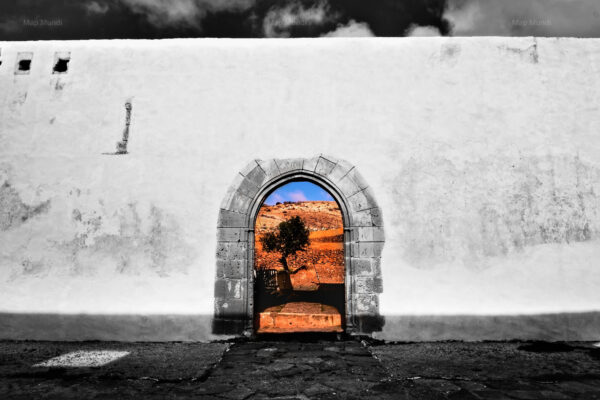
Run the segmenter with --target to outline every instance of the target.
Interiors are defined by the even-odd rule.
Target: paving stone
[[[238,400],[243,400],[249,397],[256,392],[244,386],[239,386],[234,389],[223,394],[222,396],[229,399]]]
[[[319,383],[315,383],[308,387],[304,392],[309,397],[326,393],[330,393],[334,390],[331,388],[326,386]]]
[[[600,399],[600,364],[588,354],[586,347],[574,344],[572,351],[552,354],[534,353],[518,350],[519,343],[431,343],[387,344],[365,347],[356,340],[334,342],[322,341],[266,340],[229,343],[72,343],[0,342],[0,398],[146,398],[259,399],[263,398],[346,399]],[[34,364],[77,350],[129,351],[129,355],[102,367],[65,369],[33,368]]]

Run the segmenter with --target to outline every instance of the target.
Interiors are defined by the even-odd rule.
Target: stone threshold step
[[[318,303],[302,302],[293,302],[268,308],[259,314],[259,326],[256,333],[274,333],[297,332],[342,332],[341,315],[334,307]]]

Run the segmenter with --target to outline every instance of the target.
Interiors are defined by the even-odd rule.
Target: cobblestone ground
[[[89,398],[167,398],[236,399],[535,399],[600,399],[600,349],[589,343],[424,343],[390,344],[354,339],[325,341],[312,336],[292,340],[272,337],[268,340],[220,343],[130,343],[92,342],[74,343],[52,342],[0,342],[0,399],[29,398],[83,399]],[[33,367],[38,363],[63,354],[80,350],[91,351],[109,350],[130,353],[104,366],[71,368],[59,367]]]

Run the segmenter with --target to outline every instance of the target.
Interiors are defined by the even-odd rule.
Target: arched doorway
[[[368,333],[381,329],[383,320],[379,313],[378,295],[382,292],[383,285],[381,275],[381,254],[384,243],[383,218],[372,191],[354,166],[343,160],[321,155],[313,158],[254,160],[238,173],[222,203],[218,219],[217,238],[215,296],[215,311],[212,330],[216,334],[231,334],[254,333],[254,290],[255,222],[260,208],[269,194],[279,187],[287,183],[300,180],[312,182],[322,187],[334,198],[342,214],[344,230],[343,239],[345,278],[345,332]]]
[[[255,222],[254,237],[254,332],[261,333],[318,332],[344,332],[346,311],[344,243],[344,228],[343,217],[339,206],[331,194],[322,187],[308,180],[295,180],[281,185],[269,194],[259,209]]]

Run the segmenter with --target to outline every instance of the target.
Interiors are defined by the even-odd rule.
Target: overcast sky
[[[489,35],[514,36],[557,36],[600,37],[600,0],[330,0],[9,0],[0,0],[0,40],[88,39],[95,38],[161,38],[184,37],[254,37],[259,38],[284,37],[359,36],[418,36],[437,35],[466,36]]]

